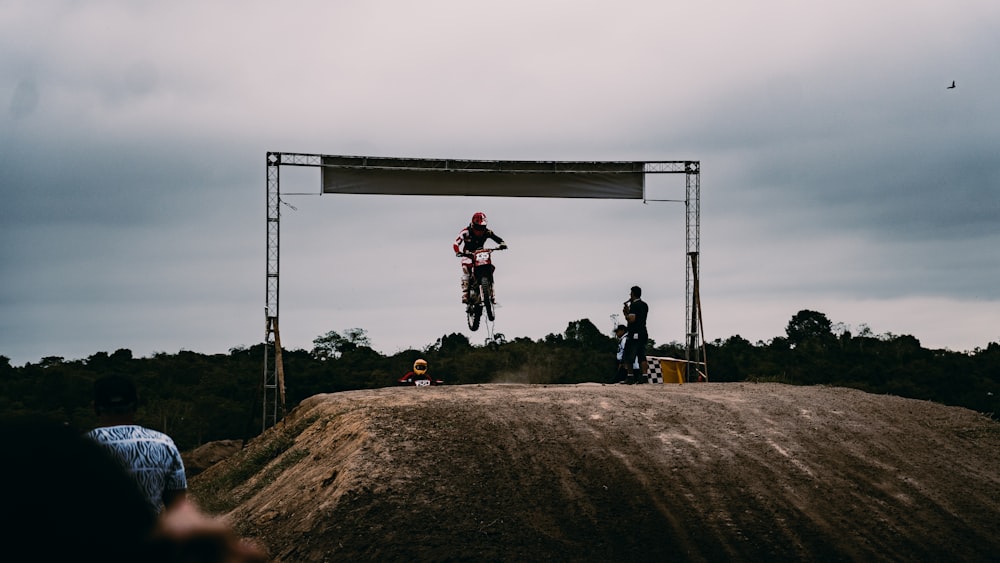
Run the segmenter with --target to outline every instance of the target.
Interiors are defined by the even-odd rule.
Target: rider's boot
[[[468,303],[469,291],[469,275],[466,273],[464,273],[461,278],[462,296],[462,304]]]

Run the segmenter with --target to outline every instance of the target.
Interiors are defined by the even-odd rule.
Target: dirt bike
[[[406,378],[405,378],[398,381],[396,385],[403,386],[414,386],[418,387],[425,386],[435,386],[444,384],[443,380],[435,379]]]
[[[493,287],[493,275],[495,268],[492,264],[491,256],[493,251],[506,249],[504,247],[496,247],[492,248],[482,248],[466,254],[471,258],[472,262],[468,300],[466,307],[467,319],[470,330],[474,331],[478,330],[484,309],[488,320],[491,321],[495,320],[495,301]]]

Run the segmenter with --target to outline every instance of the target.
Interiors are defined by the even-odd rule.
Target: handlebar
[[[474,251],[464,252],[460,253],[465,257],[469,257],[469,258],[473,257],[475,252],[480,251],[490,251],[490,252],[494,251],[505,250],[510,247],[489,247],[491,248],[484,247]]]

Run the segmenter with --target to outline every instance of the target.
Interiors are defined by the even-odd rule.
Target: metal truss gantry
[[[268,152],[266,156],[267,223],[266,232],[265,352],[261,391],[262,405],[262,429],[265,430],[282,419],[285,413],[285,389],[280,340],[279,317],[280,231],[280,166],[322,167],[325,159],[344,158],[317,154]],[[652,161],[643,163],[643,174],[686,174],[685,205],[685,225],[686,247],[685,265],[686,279],[685,318],[687,381],[697,380],[697,365],[705,366],[699,286],[700,226],[700,161]],[[538,171],[538,166],[532,166],[531,171]]]

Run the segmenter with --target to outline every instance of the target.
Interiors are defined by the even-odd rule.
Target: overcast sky
[[[0,352],[18,366],[52,355],[75,359],[128,347],[137,357],[186,350],[215,354],[264,341],[267,151],[431,158],[546,160],[697,160],[701,162],[701,286],[706,341],[741,336],[755,343],[783,335],[787,322],[799,309],[817,310],[854,331],[913,335],[926,347],[966,351],[1000,340],[1000,4],[994,0],[798,2],[528,1],[176,1],[172,2],[0,0]],[[657,342],[684,341],[684,204],[609,200],[319,195],[318,171],[282,167],[280,318],[284,347],[310,349],[315,336],[357,327],[385,354],[426,346],[455,331],[479,345],[487,334],[468,332],[459,298],[459,266],[450,244],[475,211],[483,210],[511,250],[496,257],[498,310],[494,330],[512,338],[562,333],[570,321],[587,318],[608,334],[631,285],[638,283],[651,307],[650,336]],[[658,197],[684,199],[683,174],[652,179]]]

